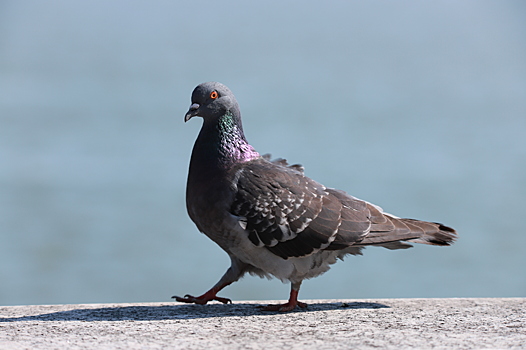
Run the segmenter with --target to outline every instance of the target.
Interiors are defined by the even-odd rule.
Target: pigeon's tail
[[[411,227],[412,226],[417,228],[417,232],[422,232],[422,235],[420,237],[413,239],[407,241],[410,242],[425,244],[445,246],[451,245],[457,238],[457,234],[454,229],[439,223],[421,221],[412,219],[402,219],[401,221],[407,225]],[[412,228],[413,233],[414,228]]]
[[[402,249],[411,247],[410,243],[416,243],[432,245],[447,246],[452,244],[457,239],[457,234],[455,230],[439,223],[429,222],[403,218],[403,219],[393,217],[385,213],[386,220],[394,226],[394,229],[388,230],[383,230],[384,224],[376,226],[375,224],[372,225],[370,233],[360,242],[356,245],[360,246],[375,245],[382,246],[389,249]]]

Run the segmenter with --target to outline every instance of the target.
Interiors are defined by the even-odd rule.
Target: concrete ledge
[[[159,303],[15,306],[0,307],[0,349],[91,349],[95,348],[114,349],[203,349],[207,348],[240,349],[357,349],[380,348],[386,349],[415,348],[494,348],[526,348],[526,298],[468,298],[464,299],[393,299],[371,300],[313,300],[307,309],[284,314],[261,311],[254,306],[270,302],[253,301],[235,302],[231,305],[211,304],[202,306],[173,303]]]

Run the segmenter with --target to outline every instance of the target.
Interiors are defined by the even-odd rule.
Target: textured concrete
[[[323,300],[311,301],[308,308],[285,314],[260,311],[255,305],[268,302],[235,302],[231,305],[211,304],[202,306],[173,303],[104,304],[0,307],[0,349],[203,349],[207,348],[236,349],[365,349],[372,348],[393,349],[414,348],[423,349],[430,348],[493,349],[526,348],[526,298],[497,298],[493,299],[396,299],[374,300]]]

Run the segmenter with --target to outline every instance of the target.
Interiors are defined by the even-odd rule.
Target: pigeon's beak
[[[190,119],[198,114],[198,112],[200,105],[196,103],[193,103],[190,107],[188,111],[185,116],[184,121],[186,122],[190,120]]]

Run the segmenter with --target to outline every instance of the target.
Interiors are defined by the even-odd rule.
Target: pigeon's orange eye
[[[215,91],[213,91],[212,93],[211,91],[210,98],[215,99],[218,97],[218,93]]]

